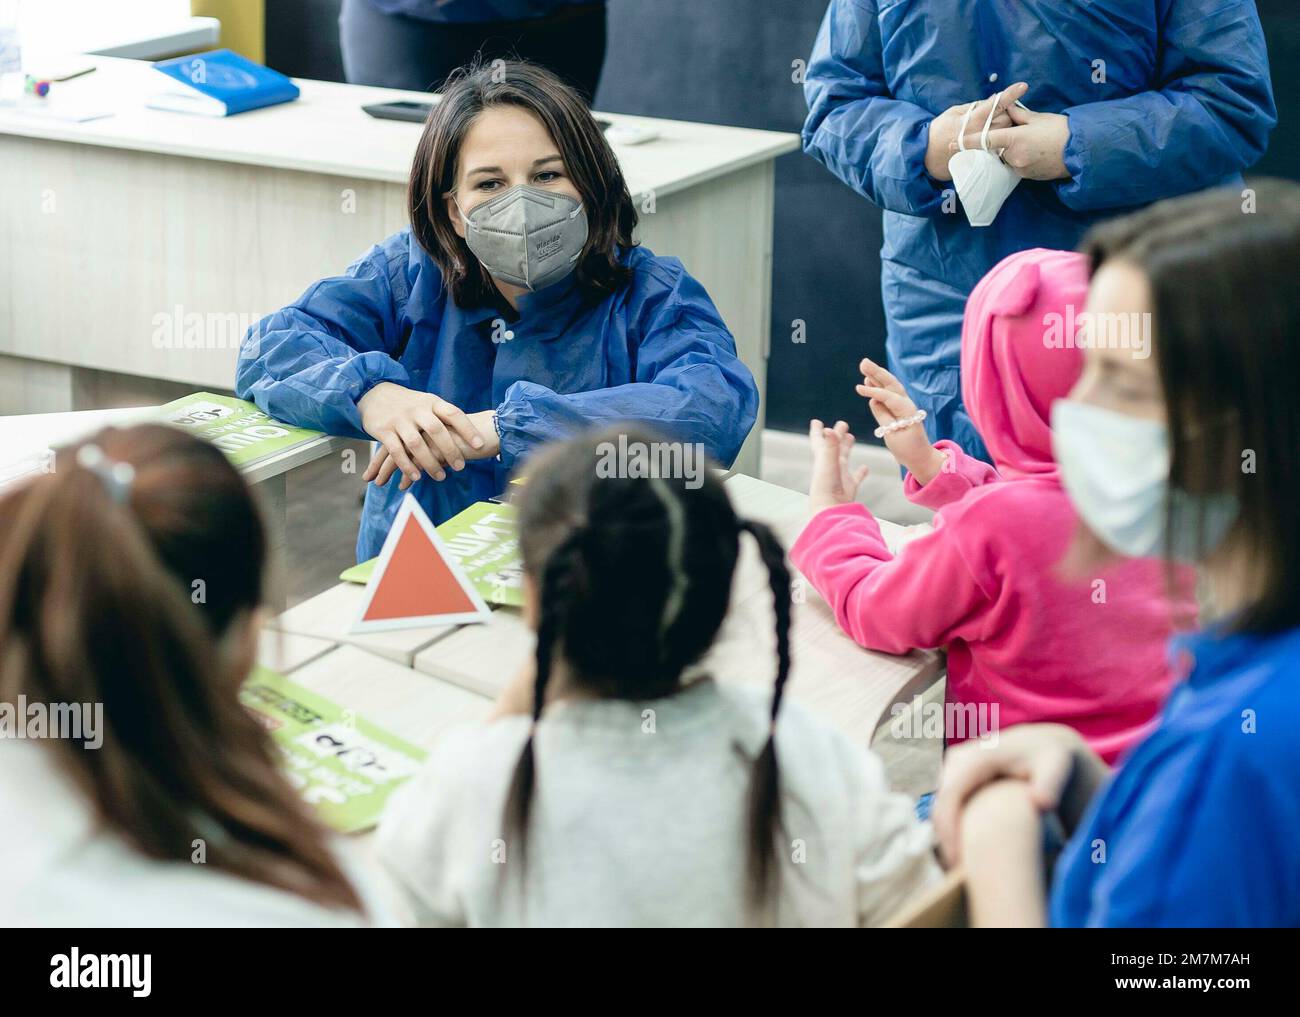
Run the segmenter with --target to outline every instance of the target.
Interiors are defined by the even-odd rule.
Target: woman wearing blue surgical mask
[[[1085,525],[1065,567],[1086,570],[1101,554],[1154,554],[1199,565],[1205,596],[1205,632],[1174,641],[1174,658],[1185,672],[1152,733],[1110,772],[1069,728],[1030,724],[1004,732],[996,748],[956,749],[948,757],[935,812],[936,827],[948,860],[965,865],[975,923],[1123,926],[1294,926],[1300,923],[1300,873],[1293,860],[1300,829],[1300,569],[1300,534],[1294,522],[1300,495],[1300,403],[1294,392],[1300,373],[1300,186],[1270,181],[1248,191],[1224,190],[1171,201],[1093,231],[1085,244],[1094,272],[1085,321],[1086,369],[1074,391],[1053,410],[1054,444],[1065,486]],[[1073,835],[1060,855],[1045,895],[1041,813],[1051,813]]]
[[[581,428],[625,421],[652,425],[678,441],[697,443],[721,463],[731,463],[757,417],[758,392],[750,371],[737,359],[734,341],[704,289],[676,259],[657,256],[632,241],[637,216],[617,161],[582,99],[548,70],[518,62],[475,68],[449,82],[424,129],[410,174],[410,225],[361,257],[343,275],[314,283],[297,302],[263,319],[246,337],[237,369],[236,391],[276,418],[338,435],[375,439],[382,447],[365,474],[369,486],[357,546],[358,560],[377,556],[405,491],[410,489],[436,523],[501,492],[508,473],[540,444]]]

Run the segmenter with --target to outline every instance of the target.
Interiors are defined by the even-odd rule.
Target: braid
[[[770,712],[770,729],[766,743],[755,764],[750,797],[750,855],[749,866],[751,903],[757,911],[766,903],[775,904],[778,869],[775,844],[781,825],[781,805],[775,727],[790,669],[789,633],[791,616],[790,575],[785,559],[784,549],[768,526],[754,521],[741,520],[738,524],[741,531],[752,534],[768,571],[774,611],[777,658],[777,670]]]
[[[673,663],[673,642],[669,637],[670,632],[683,610],[690,587],[690,579],[685,563],[688,524],[686,509],[669,484],[658,478],[649,481],[650,489],[662,504],[665,512],[665,555],[669,578],[659,629],[659,647],[661,660],[666,668],[675,672],[681,669]]]
[[[548,556],[543,574],[536,648],[536,670],[532,718],[533,724],[515,769],[506,803],[503,821],[507,844],[513,844],[509,850],[519,858],[521,878],[526,867],[527,831],[536,776],[534,744],[537,723],[544,707],[546,691],[551,675],[556,646],[564,637],[565,624],[578,570],[583,531],[576,530]]]

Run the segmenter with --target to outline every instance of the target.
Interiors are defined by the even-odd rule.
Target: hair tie
[[[115,504],[124,505],[129,501],[132,485],[136,474],[134,466],[128,462],[111,460],[98,445],[86,444],[77,449],[76,462],[98,478],[109,497]]]

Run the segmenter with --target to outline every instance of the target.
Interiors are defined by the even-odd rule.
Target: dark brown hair
[[[566,170],[582,198],[590,232],[575,272],[580,285],[598,295],[616,291],[629,281],[631,273],[619,260],[619,248],[632,248],[637,216],[618,161],[580,95],[546,68],[521,61],[497,61],[489,65],[474,65],[454,73],[448,80],[425,125],[413,162],[407,191],[412,234],[441,270],[444,282],[458,306],[471,307],[494,303],[500,298],[492,278],[456,232],[448,216],[444,195],[455,190],[461,147],[468,132],[482,111],[495,106],[514,106],[533,114],[541,121],[557,145]]]
[[[113,489],[91,465],[79,462],[80,445],[58,451],[53,472],[34,478],[0,500],[0,700],[13,701],[21,694],[46,703],[103,703],[103,744],[94,751],[64,739],[49,743],[64,770],[86,794],[103,825],[150,859],[188,862],[196,839],[205,843],[210,868],[300,895],[320,905],[360,909],[360,901],[333,856],[324,833],[277,768],[273,746],[237,697],[244,674],[232,673],[231,653],[221,638],[260,604],[266,548],[263,526],[246,484],[220,450],[174,427],[146,425],[102,431],[83,444],[100,449],[105,464],[129,464],[135,475],[129,486]]]
[[[1252,182],[1255,209],[1249,211],[1242,189],[1219,189],[1171,200],[1095,228],[1083,242],[1094,272],[1109,261],[1129,263],[1146,275],[1152,294],[1154,348],[1164,398],[1171,451],[1170,488],[1196,495],[1228,495],[1236,499],[1240,512],[1223,548],[1242,555],[1252,578],[1250,601],[1231,623],[1241,631],[1270,632],[1300,625],[1300,536],[1296,530],[1296,506],[1300,504],[1300,460],[1295,451],[1300,429],[1300,402],[1295,393],[1300,364],[1300,185],[1274,180]],[[1170,500],[1165,508],[1169,558],[1175,536],[1193,534],[1201,547],[1209,533],[1205,511]]]
[[[766,525],[736,517],[722,483],[708,469],[699,488],[689,488],[683,478],[658,479],[598,476],[598,460],[625,435],[628,444],[662,442],[667,439],[643,429],[615,429],[581,436],[547,449],[531,460],[518,523],[524,568],[539,584],[539,614],[533,720],[540,719],[554,665],[562,661],[566,678],[585,691],[610,699],[647,700],[669,696],[680,690],[682,674],[711,647],[728,609],[741,532],[753,536],[768,570],[775,611],[776,675],[770,715],[773,728],[756,762],[750,787],[749,860],[750,904],[756,910],[774,900],[778,871],[776,845],[782,814],[774,729],[789,673],[790,579],[782,546]],[[504,818],[508,841],[523,873],[529,812],[537,775],[531,733],[515,770]]]

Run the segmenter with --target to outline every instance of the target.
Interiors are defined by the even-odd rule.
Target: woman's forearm
[[[961,828],[961,856],[966,875],[968,915],[972,927],[1044,927],[1048,921],[1043,851],[1042,817],[1029,794],[1028,784],[1018,779],[1006,779],[988,785],[971,797],[963,813]]]

